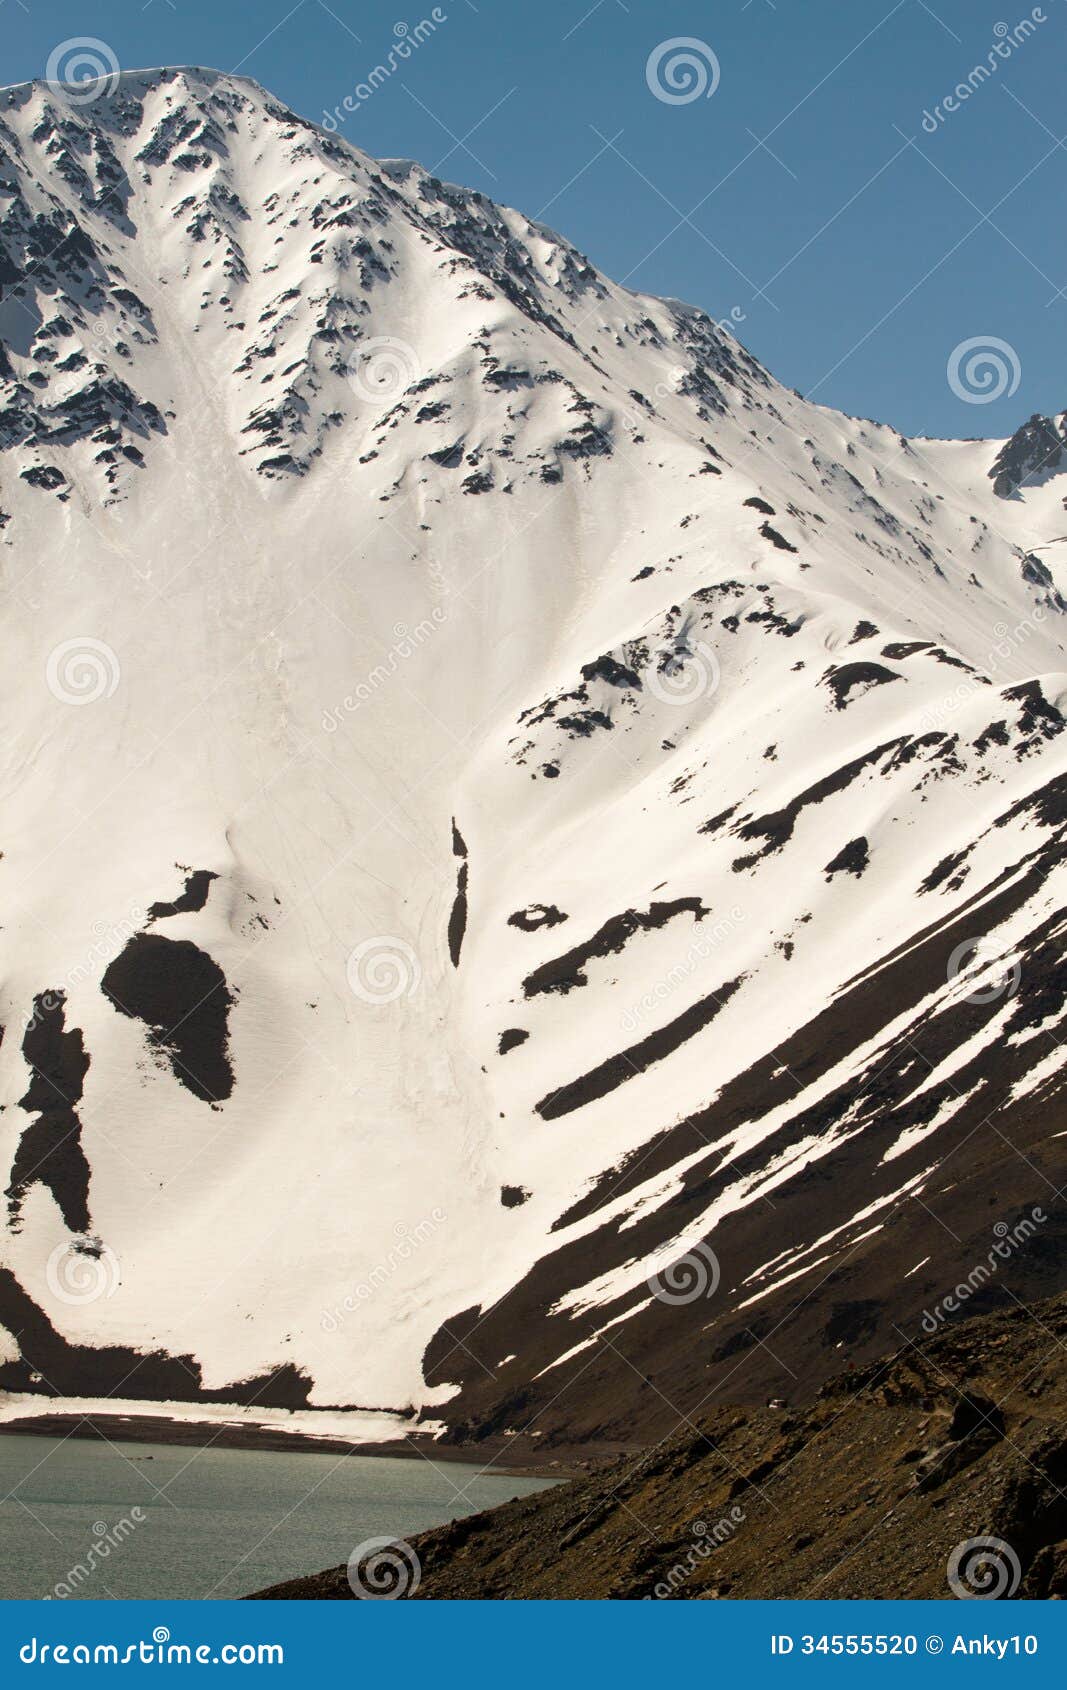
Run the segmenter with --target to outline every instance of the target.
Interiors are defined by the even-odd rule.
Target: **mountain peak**
[[[1008,498],[1022,486],[1039,486],[1059,470],[1067,441],[1067,411],[1052,418],[1035,413],[1005,442],[989,472],[997,497]]]
[[[10,346],[28,361],[9,406],[8,437],[44,452],[74,411],[83,436],[109,427],[116,435],[94,470],[64,454],[64,465],[27,464],[37,486],[51,468],[65,476],[56,496],[68,497],[67,470],[79,468],[81,495],[113,505],[137,482],[141,461],[177,414],[178,394],[131,385],[134,364],[147,379],[153,360],[133,358],[131,346],[155,344],[177,311],[176,334],[192,335],[234,417],[234,451],[267,481],[303,476],[343,425],[382,401],[450,384],[460,375],[497,399],[498,427],[464,454],[478,476],[492,436],[508,457],[508,393],[524,387],[559,444],[550,464],[540,446],[528,458],[526,473],[537,476],[607,448],[620,421],[604,401],[620,389],[619,352],[639,351],[642,398],[631,400],[633,370],[626,371],[625,406],[655,414],[658,396],[688,398],[687,429],[694,437],[722,405],[723,382],[765,382],[764,373],[701,312],[614,289],[573,246],[551,230],[407,163],[376,162],[213,71],[125,73],[108,99],[75,93],[68,112],[37,84],[0,103],[0,141],[17,174],[6,245],[9,297],[21,313]],[[553,351],[529,364],[526,337],[548,331]],[[414,300],[435,293],[434,319],[412,327]],[[428,458],[447,456],[459,443],[435,428]],[[141,255],[151,245],[154,275],[144,274]],[[435,422],[450,410],[438,394]],[[42,287],[59,309],[46,312]]]
[[[1001,499],[988,479],[989,443],[913,442],[790,393],[705,311],[621,288],[560,234],[406,162],[377,163],[244,83],[193,69],[124,73],[110,96],[80,100],[29,84],[0,98],[0,551],[9,593],[3,631],[3,1107],[9,1162],[0,1292],[0,1386],[21,1391],[267,1399],[288,1407],[414,1407],[470,1434],[510,1420],[513,1405],[625,1436],[734,1375],[762,1391],[773,1350],[811,1378],[840,1350],[873,1354],[932,1291],[914,1266],[933,1253],[959,1279],[974,1251],[974,1190],[1018,1207],[1053,1154],[1064,988],[1060,926],[1067,638],[1040,499]],[[704,1289],[676,1297],[679,1265]]]
[[[281,105],[257,80],[241,73],[221,71],[212,67],[191,64],[122,69],[104,60],[103,55],[87,50],[84,55],[57,64],[57,75],[33,78],[20,83],[0,86],[0,97],[18,96],[20,100],[36,95],[47,95],[84,108],[95,106],[112,94],[142,94],[153,88],[168,86],[180,80],[209,92],[220,86],[251,92],[276,106]],[[71,75],[62,74],[69,67]]]

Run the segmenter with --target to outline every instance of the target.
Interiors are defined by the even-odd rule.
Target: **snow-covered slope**
[[[803,402],[699,310],[617,288],[558,234],[405,163],[378,163],[287,111],[250,81],[186,69],[130,74],[93,92],[26,85],[0,94],[0,563],[4,572],[1,1143],[9,1189],[0,1286],[0,1386],[58,1393],[404,1409],[490,1425],[560,1395],[576,1427],[647,1413],[646,1370],[677,1401],[746,1366],[816,1371],[838,1343],[884,1347],[886,1326],[937,1296],[995,1222],[1058,1185],[1064,743],[1067,619],[1054,579],[1063,497],[1055,482],[993,487],[994,442],[925,442]],[[695,1297],[652,1281],[697,1247]]]

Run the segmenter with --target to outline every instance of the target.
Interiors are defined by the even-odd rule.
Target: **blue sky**
[[[1067,293],[1062,93],[1067,35],[1066,0],[823,0],[442,0],[433,27],[354,112],[341,106],[403,35],[435,12],[424,0],[98,0],[0,0],[5,84],[43,75],[51,52],[74,36],[103,40],[123,68],[191,62],[249,74],[313,120],[342,107],[341,133],[376,156],[407,156],[554,225],[626,286],[695,301],[720,318],[734,311],[739,337],[786,383],[823,402],[895,424],[908,434],[1005,435],[1033,411],[1067,407],[1063,351]],[[946,370],[960,343],[994,339],[1011,350],[999,356],[1016,390],[982,405],[958,397]],[[662,50],[658,77],[649,55],[681,37],[696,43],[690,81],[666,81],[677,47]],[[982,65],[963,100],[952,91]]]

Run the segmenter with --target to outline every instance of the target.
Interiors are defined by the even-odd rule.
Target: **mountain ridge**
[[[531,1415],[563,1439],[644,1435],[715,1388],[759,1396],[791,1374],[817,1385],[844,1346],[862,1358],[965,1268],[984,1240],[985,1207],[1021,1213],[1063,1183],[1058,1120],[1065,641],[1053,564],[1032,567],[1063,509],[1054,483],[995,494],[989,443],[915,441],[789,394],[706,312],[619,289],[561,235],[406,162],[375,163],[242,80],[171,71],[127,74],[97,97],[28,84],[1,94],[0,555],[8,582],[4,890],[20,921],[6,936],[0,1065],[9,1210],[0,1293],[0,1387],[21,1394],[247,1400],[304,1411],[372,1404],[475,1441]],[[686,1299],[671,1281],[690,1262],[703,1287]]]

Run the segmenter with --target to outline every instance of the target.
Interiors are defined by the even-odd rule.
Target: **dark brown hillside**
[[[1067,1297],[972,1320],[835,1379],[806,1407],[717,1408],[637,1457],[621,1457],[592,1475],[425,1534],[413,1542],[421,1568],[418,1599],[513,1598],[942,1598],[950,1595],[950,1562],[970,1587],[1035,1598],[1067,1596]],[[350,1598],[345,1566],[259,1594],[279,1598]],[[968,1548],[978,1538],[995,1538],[995,1546]]]

